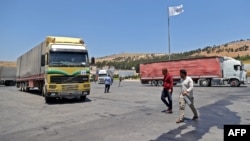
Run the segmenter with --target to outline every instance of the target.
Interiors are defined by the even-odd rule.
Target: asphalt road
[[[195,87],[194,93],[196,106],[201,119],[197,121],[192,121],[192,113],[187,105],[185,115],[186,119],[184,123],[176,124],[175,122],[178,116],[178,96],[181,89],[176,85],[173,96],[174,105],[173,114],[167,114],[160,112],[166,108],[160,100],[161,87],[155,87],[146,85],[142,85],[137,81],[124,81],[120,88],[117,81],[111,87],[111,92],[106,94],[103,93],[105,85],[92,83],[92,87],[91,94],[85,102],[78,100],[61,100],[55,101],[51,104],[45,104],[44,98],[34,92],[30,93],[19,92],[16,87],[10,87],[0,86],[0,140],[3,141],[94,141],[169,141],[176,140],[195,141],[199,140],[204,141],[219,140],[223,140],[223,124],[250,124],[250,85],[235,88],[229,87]]]

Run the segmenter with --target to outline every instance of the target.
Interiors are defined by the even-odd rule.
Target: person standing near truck
[[[118,87],[122,86],[121,85],[122,77],[120,75],[119,79],[119,83]]]
[[[173,113],[172,110],[172,100],[173,84],[173,78],[169,73],[167,68],[163,68],[162,71],[163,76],[164,74],[163,86],[162,95],[161,93],[161,98],[162,102],[169,108],[166,110],[164,110],[164,112],[169,113]],[[166,98],[167,96],[168,101],[167,103]]]
[[[185,104],[189,102],[189,106],[191,109],[194,115],[193,119],[191,120],[198,120],[198,114],[196,109],[194,105],[193,88],[193,81],[191,77],[187,76],[187,71],[183,69],[180,70],[181,84],[181,92],[179,98],[179,117],[176,122],[177,123],[185,122],[184,121],[184,116]],[[186,98],[190,99],[187,101],[185,101],[185,97]]]
[[[109,93],[110,85],[112,84],[112,80],[109,74],[105,79],[104,81],[105,85],[105,88],[104,93]]]

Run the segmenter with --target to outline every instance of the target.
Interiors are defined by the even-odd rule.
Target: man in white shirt
[[[105,88],[104,93],[109,93],[110,85],[112,84],[112,80],[109,74],[105,79]]]
[[[185,122],[184,121],[184,114],[185,106],[186,102],[184,98],[185,98],[185,95],[191,102],[191,104],[189,106],[191,109],[194,115],[193,120],[197,120],[198,118],[198,114],[196,109],[194,105],[193,88],[193,81],[191,77],[187,76],[187,71],[183,69],[181,71],[180,69],[181,85],[181,91],[179,99],[179,117],[176,122],[177,123]]]

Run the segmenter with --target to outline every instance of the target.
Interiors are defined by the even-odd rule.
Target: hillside
[[[233,57],[233,58],[245,56],[250,55],[250,39],[246,39],[248,40],[242,40],[234,41],[220,45],[208,46],[203,48],[195,49],[197,50],[186,51],[183,53],[176,53],[172,54],[172,57],[181,58],[185,58],[199,56],[224,56]],[[161,53],[153,53],[149,54],[137,53],[122,53],[120,54],[116,54],[99,58],[96,58],[96,62],[104,62],[102,61],[109,62],[121,62],[127,60],[129,57],[130,59],[128,60],[139,60],[143,58],[150,58],[152,59],[156,57],[162,57],[167,58],[165,54]]]
[[[0,61],[0,66],[14,67],[16,67],[16,62],[2,61]]]
[[[196,50],[196,51],[193,55],[193,56],[197,55],[212,56],[227,56],[235,58],[235,57],[242,56],[250,55],[250,40],[245,40],[247,41],[239,40],[241,41],[232,42],[217,46],[212,46],[214,47],[209,46],[204,48],[205,49],[200,49]]]
[[[142,59],[140,58],[145,58],[149,57],[153,55],[154,56],[162,56],[166,54],[160,53],[152,53],[154,54],[150,53],[152,54],[144,53],[122,53],[120,54],[115,54],[108,56],[97,58],[96,57],[96,62],[109,61],[123,61],[127,59],[128,58],[133,58],[135,60]]]

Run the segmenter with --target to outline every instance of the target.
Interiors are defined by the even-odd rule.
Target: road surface
[[[51,104],[45,104],[43,97],[39,95],[34,91],[30,93],[20,92],[16,87],[10,87],[0,86],[0,140],[3,141],[93,141],[162,141],[171,140],[200,141],[223,140],[223,124],[250,124],[250,85],[235,88],[223,86],[219,87],[195,87],[194,94],[195,98],[195,102],[200,118],[197,122],[191,120],[192,116],[191,110],[186,106],[185,116],[186,118],[185,123],[177,124],[175,122],[178,116],[178,97],[180,90],[179,86],[174,87],[173,102],[173,114],[167,114],[160,112],[166,109],[160,99],[161,87],[157,87],[146,85],[142,85],[137,81],[123,81],[121,87],[118,87],[118,80],[111,87],[111,93],[104,94],[104,85],[95,83],[91,83],[92,87],[91,94],[85,102],[78,100],[59,100],[55,101]]]

